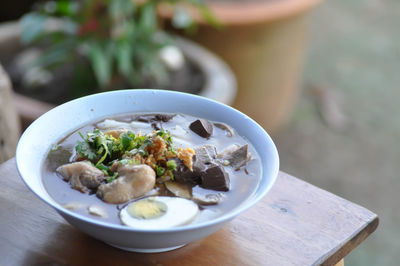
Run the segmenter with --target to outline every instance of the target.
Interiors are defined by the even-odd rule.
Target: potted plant
[[[192,42],[172,36],[163,30],[161,22],[157,15],[157,8],[160,3],[167,2],[173,5],[177,2],[187,2],[193,4],[205,14],[208,14],[205,6],[198,1],[187,0],[181,1],[158,1],[154,0],[142,1],[120,0],[115,1],[105,0],[88,0],[86,1],[48,1],[36,7],[36,11],[25,15],[19,23],[9,23],[0,27],[0,58],[14,82],[16,91],[34,98],[57,104],[81,96],[105,90],[133,88],[153,88],[182,90],[188,88],[190,92],[210,97],[228,104],[232,102],[235,90],[234,78],[228,67],[214,55]],[[52,106],[34,103],[33,106],[41,106],[39,111],[25,110],[32,103],[31,99],[18,96],[17,105],[24,116],[36,115],[24,118],[28,122]],[[20,37],[24,45],[30,45],[21,52],[17,41]]]
[[[306,45],[309,11],[321,0],[300,0],[296,1],[282,0],[215,0],[207,2],[212,12],[220,21],[223,26],[222,29],[211,27],[208,22],[198,17],[199,26],[195,34],[185,35],[206,47],[224,59],[232,69],[238,81],[238,91],[234,106],[249,115],[270,131],[276,131],[290,118],[290,113],[299,93],[299,79],[301,75],[302,62]],[[170,8],[163,8],[162,15],[167,18],[173,17]],[[173,18],[171,24],[175,24]]]

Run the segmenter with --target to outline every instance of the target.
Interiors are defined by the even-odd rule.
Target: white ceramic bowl
[[[206,237],[216,231],[229,221],[259,201],[270,189],[277,178],[279,167],[279,160],[277,150],[269,135],[254,121],[242,113],[226,105],[198,96],[178,92],[154,90],[120,90],[93,95],[70,101],[51,110],[40,117],[24,132],[17,146],[16,158],[18,171],[26,184],[36,195],[52,207],[71,224],[91,236],[114,246],[127,250],[143,252],[157,252],[170,250],[199,239]],[[217,218],[208,221],[170,229],[156,230],[139,230],[120,225],[103,222],[83,216],[63,208],[49,196],[42,182],[42,166],[48,152],[52,145],[80,126],[99,120],[105,117],[130,112],[172,112],[186,114],[226,123],[236,129],[238,133],[252,143],[261,158],[262,164],[262,176],[261,181],[255,193],[247,200],[233,210]]]

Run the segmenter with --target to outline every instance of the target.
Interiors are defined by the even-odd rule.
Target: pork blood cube
[[[213,128],[212,123],[205,119],[198,119],[191,123],[189,127],[191,130],[200,136],[204,138],[208,138],[212,135],[213,131]]]
[[[204,188],[209,189],[220,191],[228,191],[230,187],[230,181],[228,173],[224,170],[222,166],[214,164],[208,168],[203,172],[202,171],[201,180],[201,184],[200,186]]]

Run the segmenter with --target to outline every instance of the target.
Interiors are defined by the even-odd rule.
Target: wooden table
[[[54,210],[39,199],[24,185],[16,170],[15,160],[11,159],[0,166],[0,265],[209,265],[334,265],[362,242],[375,230],[378,224],[378,216],[364,208],[287,174],[281,172],[273,188],[261,202],[232,221],[216,233],[202,240],[189,244],[182,248],[169,252],[153,254],[142,254],[126,252],[112,247],[88,236],[66,223]]]

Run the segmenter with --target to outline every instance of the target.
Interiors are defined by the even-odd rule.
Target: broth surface
[[[261,163],[258,155],[252,144],[247,141],[233,130],[234,132],[233,136],[228,136],[227,131],[218,127],[214,126],[212,136],[208,139],[202,138],[189,129],[188,125],[199,118],[181,114],[176,114],[173,119],[167,122],[162,122],[162,128],[172,134],[173,141],[178,148],[194,147],[206,144],[210,144],[214,145],[219,153],[232,144],[236,144],[243,145],[248,143],[251,156],[251,160],[243,167],[236,171],[231,166],[224,167],[230,178],[230,190],[226,192],[221,192],[212,190],[204,189],[198,186],[193,187],[193,191],[203,195],[210,194],[217,194],[222,198],[218,205],[206,206],[192,223],[208,220],[222,215],[236,208],[247,199],[256,191],[261,179]],[[57,167],[70,162],[75,153],[74,148],[77,141],[82,140],[78,133],[79,131],[83,134],[96,128],[103,131],[107,129],[101,127],[107,124],[104,119],[78,129],[73,132],[59,142],[57,150],[50,151],[43,167],[43,182],[46,189],[50,196],[58,203],[62,206],[69,204],[73,204],[78,207],[72,211],[88,217],[112,223],[121,224],[119,217],[119,209],[126,204],[113,204],[105,203],[94,194],[82,193],[74,189],[56,173]],[[144,114],[152,114],[147,112],[141,113],[126,114],[107,118],[108,119],[126,123],[131,123],[133,120],[131,131],[136,133],[140,131],[144,134],[152,132],[154,130],[149,123],[133,121],[137,115]],[[108,217],[97,217],[88,213],[87,208],[94,205],[98,206],[106,211]],[[176,137],[177,135],[186,137]]]

